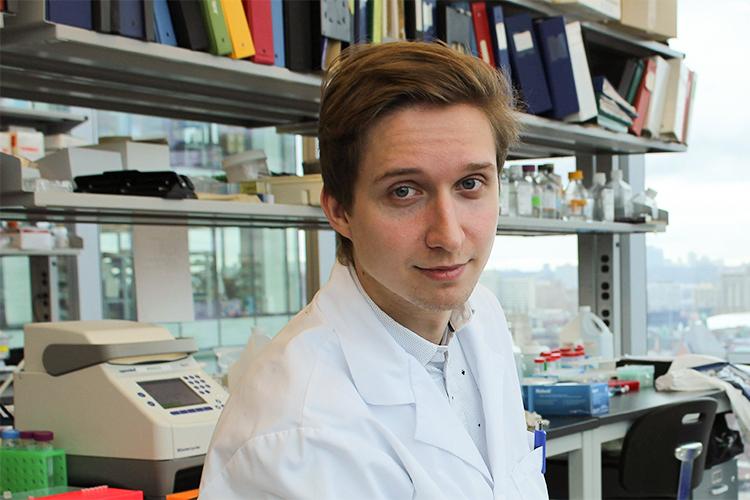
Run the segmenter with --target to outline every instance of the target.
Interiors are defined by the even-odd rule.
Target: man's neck
[[[392,293],[370,275],[360,270],[357,266],[353,266],[363,290],[378,307],[395,321],[427,340],[435,344],[440,344],[451,316],[452,311],[431,311],[417,306]]]

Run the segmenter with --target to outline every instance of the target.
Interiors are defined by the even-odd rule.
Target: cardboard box
[[[37,164],[43,178],[54,180],[73,180],[76,176],[101,174],[106,171],[122,170],[122,161],[119,153],[108,151],[102,151],[86,148],[69,148],[58,151],[39,160]]]
[[[606,21],[619,20],[621,13],[621,0],[550,0],[550,2],[564,12],[576,15],[582,19],[594,21]]]
[[[240,183],[240,191],[245,194],[272,194],[275,203],[282,204],[307,205],[320,206],[320,195],[323,187],[322,174],[312,174],[303,176],[284,176],[263,178],[255,181],[248,181]]]
[[[23,157],[31,161],[35,161],[45,156],[44,141],[44,135],[40,132],[20,131],[11,132],[12,148],[12,154]]]
[[[54,248],[54,239],[49,230],[27,227],[19,228],[19,233],[9,233],[11,247],[23,250],[50,250]]]
[[[108,140],[107,138],[100,140],[100,144],[86,147],[89,149],[117,152],[121,155],[122,161],[122,169],[128,170],[151,171],[164,171],[171,170],[170,155],[168,144],[162,143],[138,142],[116,138]]]
[[[677,0],[621,0],[621,9],[620,24],[628,30],[653,39],[661,41],[677,37]]]
[[[608,384],[604,383],[581,384],[575,383],[559,383],[554,385],[544,385],[524,386],[522,393],[525,408],[529,411],[533,411],[545,416],[557,416],[586,415],[597,416],[609,413],[609,395]]]

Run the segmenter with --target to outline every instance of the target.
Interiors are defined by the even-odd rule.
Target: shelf
[[[66,133],[75,127],[87,121],[87,116],[64,112],[17,108],[5,106],[0,106],[0,124],[3,128],[8,125],[16,125],[30,127],[40,131],[46,135],[51,134]]]
[[[320,229],[331,229],[322,211],[319,207],[196,200],[169,200],[158,198],[130,196],[48,192],[19,195],[3,195],[0,219],[78,223],[168,225],[243,227]],[[636,224],[572,221],[510,217],[502,216],[498,228],[498,234],[535,235],[598,233],[629,233],[662,232],[666,229],[666,224]]]
[[[522,126],[521,138],[522,143],[510,150],[509,159],[530,158],[541,158],[565,156],[573,156],[577,154],[641,154],[659,152],[685,152],[688,148],[683,144],[663,141],[610,131],[594,125],[583,125],[567,123],[533,115],[518,113],[517,116]],[[294,133],[312,136],[317,134],[318,123],[313,121],[303,123],[276,127],[278,131],[284,133]]]
[[[27,257],[36,256],[75,256],[81,253],[81,248],[64,248],[48,250],[23,250],[12,248],[2,248],[0,251],[0,257],[9,256],[29,256]]]
[[[315,119],[318,113],[320,80],[319,76],[293,73],[286,69],[159,44],[62,25],[38,22],[31,24],[8,26],[0,30],[0,64],[2,71],[1,96],[100,109],[250,127],[269,126]]]
[[[582,17],[568,12],[561,12],[559,8],[553,4],[539,0],[503,0],[504,4],[521,8],[529,11],[547,16],[563,15],[568,19],[577,19],[581,21],[585,38],[587,42],[605,46],[634,57],[648,57],[654,55],[659,55],[666,58],[685,58],[684,54],[671,48],[665,44],[630,33],[613,21],[609,22],[594,22],[586,20]]]

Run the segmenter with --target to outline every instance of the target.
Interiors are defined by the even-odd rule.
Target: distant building
[[[718,312],[723,313],[750,312],[750,266],[746,266],[722,272],[720,279],[721,298],[719,310]]]

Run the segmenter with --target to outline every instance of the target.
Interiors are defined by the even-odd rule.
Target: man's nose
[[[457,205],[450,195],[438,195],[429,208],[430,212],[428,216],[428,225],[426,235],[426,243],[429,248],[441,248],[451,253],[457,253],[461,248],[465,234],[462,227]]]

